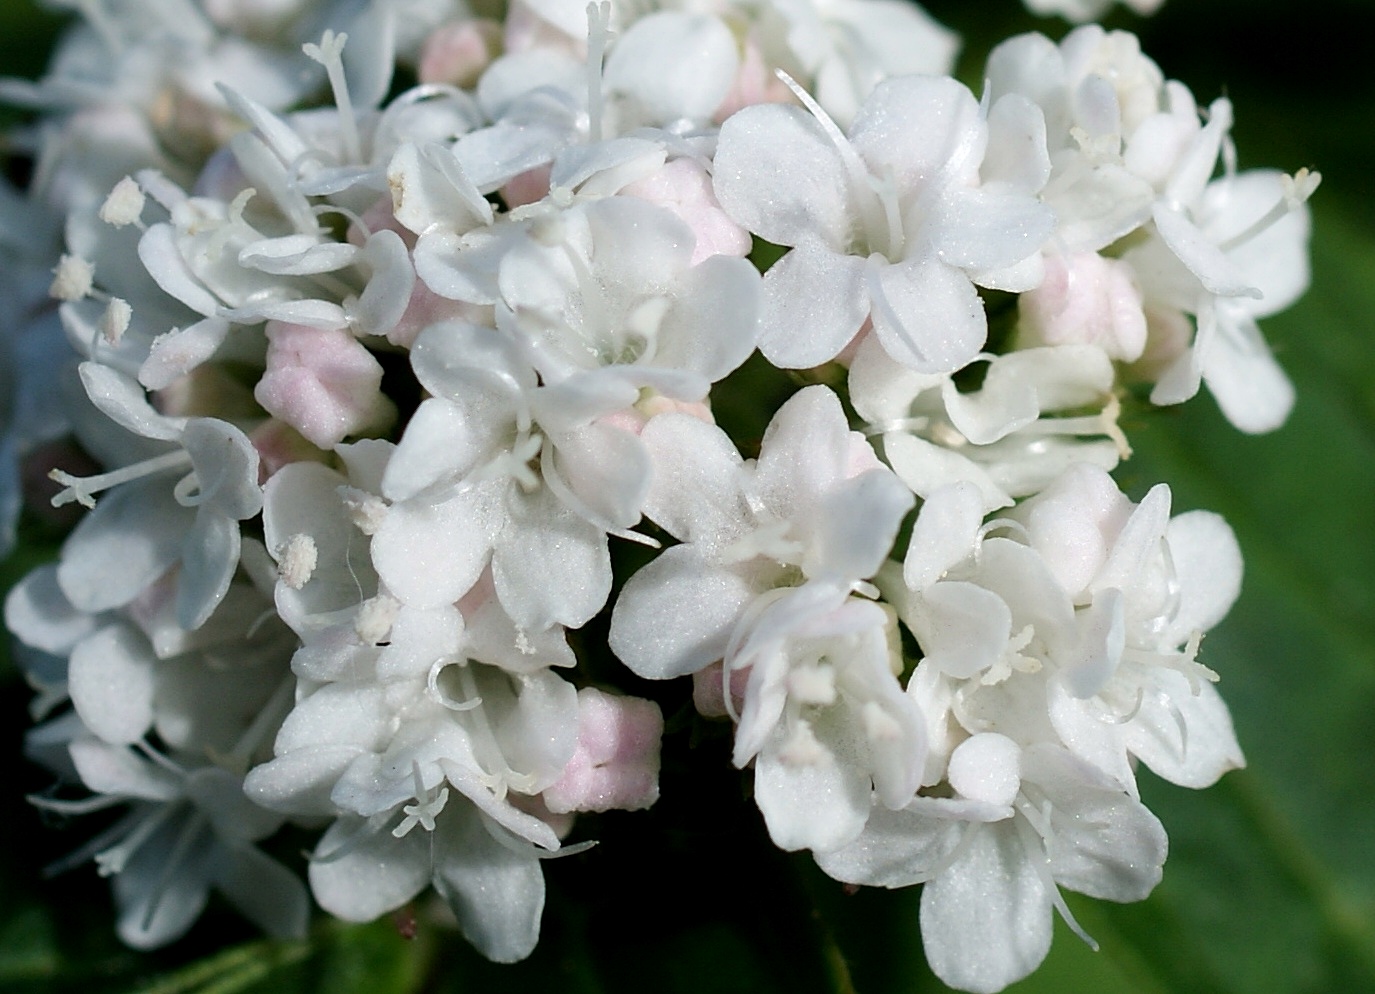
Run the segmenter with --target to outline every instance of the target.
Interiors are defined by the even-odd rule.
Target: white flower
[[[169,567],[180,562],[178,616],[183,629],[195,629],[205,622],[227,592],[240,555],[239,521],[255,516],[262,506],[257,453],[242,432],[228,423],[210,418],[170,418],[155,412],[136,383],[107,367],[87,362],[80,371],[91,401],[113,420],[135,434],[175,446],[152,458],[93,478],[81,479],[58,473],[54,478],[68,487],[54,503],[77,501],[94,508],[64,546],[58,577],[67,596],[81,609],[95,611],[126,604]],[[96,507],[92,494],[108,487],[118,487]],[[164,474],[174,471],[183,474],[173,486]]]
[[[1088,462],[1110,470],[1130,451],[1117,424],[1118,403],[1113,394],[1115,372],[1108,355],[1092,344],[1021,349],[997,356],[981,355],[974,362],[987,362],[987,371],[978,390],[961,392],[950,375],[919,373],[896,363],[870,335],[857,348],[848,379],[855,410],[883,440],[884,455],[896,474],[918,495],[929,498],[938,488],[965,480],[977,485],[987,510],[1012,505],[1013,499],[1036,493],[1074,462]]]
[[[692,673],[725,656],[735,630],[761,596],[812,581],[841,596],[871,576],[888,553],[912,497],[877,460],[867,442],[849,430],[837,397],[819,385],[799,392],[781,408],[768,427],[757,462],[745,463],[725,433],[688,415],[668,413],[651,420],[641,435],[655,466],[645,513],[683,543],[665,550],[627,582],[613,610],[610,639],[611,649],[637,674],[658,680]]]
[[[432,884],[453,911],[466,938],[487,958],[502,963],[517,962],[530,954],[537,942],[546,889],[538,856],[466,800],[444,804],[440,794],[427,799],[434,809],[420,814],[431,824],[397,838],[378,821],[390,821],[390,815],[373,819],[341,818],[322,836],[308,870],[312,892],[322,907],[347,921],[370,921],[405,904]]]
[[[737,669],[749,670],[732,758],[739,768],[754,760],[755,797],[774,843],[784,849],[830,850],[849,843],[858,835],[869,815],[872,795],[887,809],[901,808],[915,795],[925,763],[926,735],[920,710],[895,678],[901,663],[894,617],[877,604],[855,597],[843,598],[815,581],[781,595],[736,628],[723,679]]]
[[[240,775],[213,765],[185,768],[165,757],[152,758],[87,736],[70,742],[71,757],[84,785],[96,794],[87,801],[66,802],[34,798],[39,807],[73,814],[125,803],[132,805],[124,818],[61,864],[65,867],[93,856],[103,876],[110,876],[119,910],[118,931],[122,940],[138,949],[153,949],[174,941],[188,930],[205,907],[212,886],[248,918],[275,938],[304,938],[309,909],[301,879],[254,846],[277,829],[283,818],[251,803],[243,794]]]
[[[1159,404],[1177,403],[1192,396],[1204,381],[1233,425],[1249,433],[1269,432],[1284,422],[1294,402],[1294,388],[1273,357],[1255,321],[1287,307],[1307,289],[1309,218],[1305,204],[1321,178],[1304,170],[1294,176],[1258,170],[1223,177],[1211,183],[1190,185],[1185,177],[1169,190],[1170,200],[1156,205],[1155,239],[1124,254],[1144,286],[1148,302],[1196,315],[1197,331],[1194,341],[1160,376],[1150,399]]]
[[[1030,139],[1032,168],[1008,180],[981,184],[980,175],[995,117],[984,118],[969,90],[950,79],[907,75],[878,85],[859,111],[846,138],[813,102],[810,113],[774,103],[745,108],[723,124],[714,163],[716,196],[731,218],[768,241],[794,248],[765,274],[760,350],[782,367],[811,367],[835,358],[869,318],[886,351],[900,362],[922,372],[951,372],[972,359],[984,342],[988,328],[975,284],[1021,290],[1039,281],[1034,258],[1053,227],[1051,214],[1033,195],[1046,177],[1034,164],[1038,111],[1024,100],[1012,116]]]
[[[1195,788],[1209,785],[1228,770],[1245,765],[1225,705],[1212,686],[1217,675],[1196,661],[1200,636],[1224,617],[1240,590],[1241,560],[1234,536],[1220,516],[1196,510],[1170,519],[1168,486],[1158,485],[1136,506],[1100,471],[1081,466],[1011,513],[1026,524],[1028,540],[1077,606],[1082,648],[1049,685],[1050,718],[1060,737],[1076,754],[1112,775],[1135,794],[1131,759],[1140,760],[1165,779]]]
[[[1112,780],[1055,744],[1036,744],[1024,748],[1002,734],[984,733],[967,739],[950,758],[952,797],[920,796],[899,812],[876,808],[864,831],[852,845],[815,856],[825,872],[844,882],[893,888],[922,883],[920,927],[928,962],[945,984],[972,992],[997,992],[1036,969],[1050,948],[1053,907],[1085,939],[1059,894],[1060,886],[1101,899],[1126,902],[1144,899],[1160,879],[1167,838],[1158,820]]]

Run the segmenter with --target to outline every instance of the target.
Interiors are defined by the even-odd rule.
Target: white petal
[[[877,174],[890,167],[901,190],[919,189],[930,182],[961,183],[975,176],[987,142],[987,127],[981,116],[978,102],[964,85],[949,77],[912,75],[889,79],[877,86],[856,116],[850,131],[851,142]],[[952,163],[963,167],[952,175],[943,173]]]
[[[897,477],[884,468],[867,471],[835,488],[827,494],[821,508],[821,518],[807,557],[811,562],[803,562],[809,578],[847,582],[871,577],[890,553],[904,517],[914,504],[913,496]]]
[[[824,385],[815,385],[799,391],[778,409],[765,432],[755,470],[756,501],[778,520],[792,520],[804,526],[814,526],[820,507],[829,492],[839,484],[870,469],[882,468],[869,443],[858,433],[851,431],[837,394]]]
[[[490,833],[504,831],[497,826],[486,827],[480,814],[470,811],[446,815],[436,830],[434,885],[456,915],[465,937],[488,959],[501,963],[513,963],[530,955],[537,941],[545,894],[543,872],[534,854],[522,854],[496,840]]]
[[[812,763],[791,763],[779,757],[777,735],[772,746],[760,753],[755,762],[755,799],[763,815],[774,844],[785,850],[812,849],[821,852],[847,845],[859,836],[870,810],[870,779],[864,772],[829,755]]]
[[[166,417],[157,412],[148,401],[143,388],[127,376],[108,366],[90,361],[81,363],[79,370],[82,383],[92,403],[113,420],[130,431],[147,438],[169,441],[177,439],[186,423],[182,420]]]
[[[945,379],[943,375],[918,373],[890,357],[874,335],[864,335],[860,342],[851,363],[848,384],[852,401],[858,414],[871,424],[882,425],[886,422],[907,417],[913,402],[922,392],[938,387]]]
[[[1023,193],[1034,194],[1044,186],[1051,173],[1051,161],[1046,147],[1047,132],[1044,114],[1040,107],[1021,93],[1013,92],[999,97],[988,111],[989,143],[980,171],[983,181],[1002,184]]]
[[[973,583],[943,581],[922,588],[920,598],[914,601],[907,618],[928,661],[954,679],[968,679],[997,663],[1007,650],[1011,627],[1011,613],[1001,598]]]
[[[308,873],[311,889],[321,908],[347,921],[367,922],[401,906],[416,896],[429,884],[432,872],[429,833],[416,829],[398,839],[384,828],[364,825],[360,818],[349,818],[336,821],[317,843],[316,850],[322,856],[311,861]],[[352,836],[360,830],[364,833],[357,842]]]
[[[188,500],[236,520],[242,520],[255,516],[262,508],[262,494],[258,483],[260,455],[242,431],[226,422],[211,418],[193,418],[186,425],[181,441],[192,461],[197,476],[197,493]]]
[[[1160,880],[1167,849],[1166,833],[1158,820],[1138,801],[1124,795],[1111,780],[1056,746],[1043,744],[1027,749],[1023,762],[1025,777],[1044,789],[1053,804],[1054,831],[1047,841],[1051,872],[1058,884],[1099,899],[1127,902],[1143,900]]]
[[[494,581],[501,602],[519,628],[540,631],[556,623],[575,628],[585,623],[603,607],[611,589],[612,579],[606,533],[561,506],[545,486],[532,497],[512,499],[511,518],[493,547],[492,566]]]
[[[1029,854],[1011,822],[970,828],[976,834],[960,858],[926,885],[921,896],[921,928],[927,959],[935,975],[953,987],[978,994],[992,994],[1030,973],[1041,963],[1049,949],[1052,933],[1052,904],[1043,879],[1032,864],[1037,855]]]
[[[423,234],[439,225],[449,232],[461,233],[492,222],[491,207],[468,178],[450,150],[439,145],[426,145],[421,147],[408,143],[398,147],[388,167],[387,175],[397,221],[416,234]]]
[[[220,310],[220,301],[199,282],[180,254],[175,231],[170,224],[156,224],[149,228],[139,241],[138,254],[148,272],[164,291],[206,318],[214,315]]]
[[[210,508],[203,508],[183,541],[181,551],[182,568],[178,578],[177,609],[178,624],[188,632],[202,626],[225,596],[238,565],[241,539],[237,521]]]
[[[922,591],[971,554],[985,511],[984,501],[979,488],[974,483],[958,482],[937,489],[928,496],[917,517],[904,564],[904,581],[910,590]]]
[[[737,41],[721,18],[707,14],[673,10],[660,11],[638,18],[616,42],[606,63],[603,79],[605,89],[633,102],[647,124],[665,124],[684,119],[706,122],[725,98],[736,76],[739,61]]]
[[[220,317],[208,317],[183,329],[177,329],[155,338],[150,346],[148,357],[139,368],[137,381],[150,390],[158,390],[168,387],[177,379],[209,360],[226,340],[231,326],[229,321]]]
[[[981,299],[966,274],[933,258],[918,258],[895,265],[874,265],[869,269],[866,284],[871,301],[874,329],[887,352],[898,361],[921,372],[952,372],[965,366],[980,351],[987,337],[987,323]]]
[[[346,32],[350,41],[344,48],[341,56],[350,97],[357,110],[376,107],[383,102],[390,86],[396,59],[396,9],[392,4],[373,4],[367,6],[349,22]]]
[[[776,365],[785,368],[809,368],[833,359],[859,332],[869,311],[865,278],[865,261],[833,250],[814,237],[800,237],[797,246],[769,269],[762,282],[759,350]]]
[[[1148,688],[1141,708],[1134,720],[1122,729],[1126,747],[1155,773],[1170,782],[1195,789],[1210,786],[1226,771],[1245,767],[1245,761],[1236,739],[1227,706],[1211,683],[1203,681],[1192,688],[1182,674],[1167,671],[1157,674],[1155,688]]]
[[[536,376],[514,341],[494,329],[457,321],[446,321],[424,328],[413,342],[411,358],[416,377],[425,388],[435,395],[462,403],[465,395],[478,388],[496,398],[502,387],[514,395],[518,391],[531,391],[537,384]]]
[[[494,538],[503,526],[499,490],[500,484],[475,487],[436,505],[407,501],[393,506],[372,541],[373,560],[379,575],[393,594],[411,607],[426,608],[455,603],[473,586],[489,558]]]
[[[411,300],[416,278],[409,251],[399,235],[393,231],[385,229],[373,233],[364,246],[362,257],[371,270],[367,285],[350,310],[352,327],[359,333],[370,335],[384,335],[393,330],[402,317]]]
[[[514,422],[515,412],[509,403],[510,398],[501,394],[472,390],[459,403],[436,396],[423,401],[412,417],[383,477],[383,493],[392,500],[404,501],[441,482],[456,483],[480,466],[484,456],[493,457],[505,441]]]
[[[696,672],[723,656],[736,623],[758,592],[746,571],[708,567],[691,544],[666,549],[625,584],[613,610],[609,643],[614,653],[637,675],[651,679],[665,679]]]
[[[547,480],[552,470],[581,505],[580,509],[604,529],[629,529],[639,522],[650,486],[651,468],[649,455],[639,437],[614,425],[594,422],[582,428],[559,436],[551,458],[552,465],[543,468]]]
[[[685,414],[665,413],[652,418],[640,436],[651,456],[654,471],[643,511],[656,523],[681,541],[708,545],[731,542],[753,523],[744,487],[743,460],[730,439],[720,428]]]
[[[754,349],[759,335],[760,276],[747,260],[718,255],[710,257],[688,270],[680,282],[680,296],[660,327],[658,348],[654,358],[655,365],[697,372],[713,383],[738,367]]]
[[[98,620],[91,614],[77,609],[69,602],[58,584],[56,564],[46,564],[33,570],[11,589],[5,600],[4,615],[6,627],[26,644],[48,653],[66,656],[75,644],[95,630]]]
[[[326,817],[337,814],[337,806],[330,801],[330,792],[340,775],[362,752],[358,747],[350,745],[322,745],[296,748],[248,772],[244,782],[244,792],[252,800],[266,808],[289,815],[311,818]]]
[[[114,891],[119,908],[116,930],[122,941],[138,950],[155,949],[177,939],[189,929],[206,905],[213,844],[209,827],[193,829],[196,834],[182,860],[170,876],[164,876],[167,855],[179,841],[180,832],[188,827],[183,815],[166,823],[139,847],[123,870],[114,879]]]
[[[154,801],[173,801],[181,795],[181,785],[179,777],[164,768],[142,758],[131,749],[88,736],[83,736],[72,741],[69,747],[72,762],[84,785],[94,793],[112,795]]]
[[[917,495],[929,499],[940,487],[965,482],[975,487],[981,498],[985,512],[1012,505],[1013,497],[981,466],[955,451],[912,435],[896,432],[884,434],[884,452],[893,470]]]
[[[993,192],[982,188],[949,191],[941,200],[938,214],[932,218],[927,230],[940,259],[947,264],[970,270],[997,270],[1009,267],[1037,253],[1056,227],[1052,210],[1029,195]]]
[[[839,153],[816,120],[800,108],[768,103],[747,107],[732,116],[722,125],[713,166],[714,188],[718,202],[733,220],[770,242],[782,245],[798,245],[805,240],[816,240],[833,250],[841,250],[846,244],[852,216],[847,192],[849,181]]]
[[[870,815],[863,831],[855,841],[839,849],[815,854],[816,861],[827,874],[840,881],[856,884],[891,888],[906,887],[929,879],[954,850],[966,828],[957,821],[934,818],[911,809],[892,811],[877,806]]]
[[[529,794],[537,793],[556,781],[573,754],[578,739],[578,709],[576,688],[560,676],[548,670],[514,676],[492,667],[481,667],[476,674],[485,716],[491,723],[493,737],[510,768],[534,778]]]
[[[332,746],[343,746],[361,750],[378,751],[385,748],[393,732],[393,710],[386,704],[383,687],[373,684],[334,683],[325,685],[299,701],[285,720],[275,742],[275,750],[280,755],[287,755],[299,749],[315,749]],[[334,759],[324,753],[318,757],[332,764]]]
[[[279,560],[295,535],[308,536],[316,550],[316,565],[305,585],[297,590],[280,583],[275,597],[285,620],[296,625],[302,617],[325,615],[352,607],[376,592],[376,577],[368,552],[368,545],[351,520],[336,491],[347,481],[335,471],[319,463],[300,461],[281,468],[265,484],[263,516],[264,539],[269,551]]]
[[[304,939],[309,920],[310,904],[306,889],[299,876],[252,846],[234,846],[221,860],[212,882],[239,912],[270,936],[280,939]]]
[[[1194,632],[1206,632],[1223,619],[1239,595],[1242,576],[1242,561],[1240,549],[1232,529],[1220,515],[1205,511],[1190,511],[1170,519],[1165,535],[1179,586],[1179,609],[1163,641],[1173,645],[1181,644]]]
[[[1133,798],[1139,794],[1135,773],[1127,752],[1125,730],[1097,699],[1078,699],[1059,681],[1051,681],[1047,689],[1048,713],[1054,730],[1069,751],[1080,760],[1093,766],[1111,779],[1123,791]]]
[[[1169,247],[1198,279],[1209,293],[1230,297],[1239,296],[1258,297],[1260,292],[1253,287],[1249,278],[1221,250],[1215,243],[1179,210],[1157,203],[1153,213],[1153,218],[1161,237]]]
[[[125,744],[139,741],[151,726],[156,662],[146,639],[128,624],[107,626],[80,643],[72,652],[69,668],[69,691],[78,713],[88,728],[107,742]]]
[[[352,264],[359,254],[359,249],[353,244],[321,240],[314,234],[295,234],[250,242],[238,251],[238,261],[242,266],[275,275],[311,275],[336,271]]]
[[[1240,430],[1253,435],[1273,431],[1283,424],[1293,407],[1296,395],[1293,384],[1275,359],[1253,319],[1223,302],[1217,304],[1217,333],[1207,344],[1200,359],[1203,379],[1229,421]]]

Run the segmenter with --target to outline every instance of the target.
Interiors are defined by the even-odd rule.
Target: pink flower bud
[[[752,244],[749,233],[730,219],[717,203],[707,171],[697,162],[687,158],[671,160],[652,175],[628,184],[620,190],[624,194],[646,200],[668,209],[686,223],[694,234],[695,242],[691,263],[695,265],[711,255],[721,254],[744,258],[749,254]]]
[[[746,38],[743,44],[742,58],[734,81],[721,105],[714,114],[714,119],[719,123],[746,106],[768,102],[784,103],[793,99],[791,92],[776,76],[773,67],[766,63],[759,45],[751,38]]]
[[[1099,346],[1114,360],[1132,362],[1141,356],[1146,342],[1146,320],[1143,310],[1142,293],[1128,264],[1090,252],[1063,255],[1048,254],[1045,258],[1045,276],[1042,284],[1019,297],[1022,346],[1042,345],[1091,344]]]
[[[659,746],[664,724],[657,704],[644,699],[611,695],[590,687],[578,691],[579,742],[559,781],[542,793],[550,812],[625,810],[637,810],[649,807],[658,799]]]
[[[693,703],[700,715],[710,718],[726,717],[730,713],[725,706],[723,679],[723,663],[719,660],[692,674],[693,684]],[[742,711],[751,667],[745,666],[733,670],[730,677],[730,691],[734,710],[737,715]]]
[[[398,234],[409,248],[413,249],[417,236],[395,219],[393,197],[389,193],[379,199],[361,215],[360,219],[366,231],[357,224],[350,224],[347,234],[347,241],[361,248],[366,242],[368,233],[374,233],[381,230],[391,230]]]
[[[309,442],[290,426],[275,418],[269,418],[259,425],[248,436],[260,458],[260,482],[264,482],[282,468],[291,463],[303,461],[324,461],[327,454]]]
[[[547,165],[532,169],[513,178],[499,191],[509,210],[542,200],[549,192],[549,185],[551,166]]]
[[[348,436],[383,427],[395,415],[391,404],[380,392],[382,369],[378,361],[355,339],[343,329],[322,329],[272,321],[265,328],[269,343],[265,372],[253,394],[265,410],[298,431],[314,445],[327,450]]]
[[[448,84],[466,88],[474,86],[482,73],[501,50],[502,42],[502,27],[495,20],[477,19],[452,21],[440,26],[427,37],[422,47],[418,69],[420,82]]]
[[[392,344],[409,349],[419,332],[430,325],[449,320],[458,320],[481,325],[489,324],[490,308],[441,297],[430,290],[422,280],[417,279],[414,284],[409,302],[396,326],[386,333],[386,337]]]

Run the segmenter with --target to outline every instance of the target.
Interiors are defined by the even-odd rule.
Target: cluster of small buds
[[[643,809],[658,800],[660,706],[590,680],[567,635],[600,615],[610,621],[605,645],[581,644],[649,680],[684,678],[703,720],[728,721],[770,839],[850,885],[924,886],[919,927],[933,970],[953,987],[994,992],[1034,970],[1048,949],[1063,888],[1118,902],[1143,899],[1161,877],[1167,837],[1137,794],[1138,765],[1182,786],[1204,787],[1244,761],[1199,642],[1238,596],[1242,558],[1227,523],[1207,511],[1173,515],[1165,483],[1134,503],[1108,475],[1130,452],[1120,410],[1183,402],[1205,385],[1240,431],[1270,431],[1286,418],[1294,393],[1256,327],[1307,287],[1307,201],[1318,175],[1236,171],[1227,100],[1201,108],[1121,31],[1016,36],[989,54],[981,99],[949,75],[956,39],[913,5],[895,0],[643,4],[511,0],[500,24],[453,0],[368,2],[94,1],[45,81],[3,90],[48,114],[34,134],[48,165],[27,202],[0,200],[7,229],[22,206],[60,221],[66,244],[18,273],[55,302],[14,323],[10,354],[71,355],[55,387],[30,379],[18,396],[61,395],[11,416],[7,453],[70,435],[105,473],[55,471],[59,503],[88,508],[59,555],[13,588],[4,615],[38,699],[28,749],[59,778],[38,806],[70,814],[127,804],[128,815],[71,857],[113,877],[123,940],[150,949],[183,935],[215,889],[271,935],[301,935],[313,900],[338,918],[367,922],[435,889],[475,948],[497,962],[522,960],[537,944],[546,888],[540,861],[591,845],[565,842],[579,813]],[[302,878],[257,847],[285,823],[320,832]],[[716,424],[721,398],[756,409],[784,388],[758,442]],[[647,565],[618,583],[612,553],[637,542]],[[1106,4],[1052,5],[1081,20]],[[412,67],[418,85],[396,86],[396,65]]]

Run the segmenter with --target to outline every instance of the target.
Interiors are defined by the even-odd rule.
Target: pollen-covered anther
[[[110,346],[117,346],[130,325],[132,317],[132,308],[126,300],[118,297],[111,297],[100,319],[99,328],[102,337]]]
[[[364,601],[359,607],[354,622],[355,632],[365,644],[377,644],[385,641],[398,614],[401,606],[400,602],[384,593]]]
[[[146,201],[143,191],[131,177],[126,176],[118,182],[107,197],[98,212],[100,220],[115,227],[120,228],[133,224],[143,227],[140,220]]]
[[[381,527],[386,515],[388,506],[385,500],[364,490],[348,486],[340,486],[338,492],[341,500],[344,504],[354,525],[365,535],[374,535]]]
[[[829,665],[823,663],[819,665],[796,667],[788,675],[788,696],[799,703],[823,706],[833,704],[836,699],[835,670]]]
[[[278,551],[278,574],[283,583],[292,589],[299,590],[309,581],[315,570],[318,560],[318,551],[312,536],[302,533],[298,533],[291,536]]]
[[[94,271],[92,263],[79,256],[63,254],[60,258],[58,264],[52,271],[54,278],[49,288],[49,296],[55,299],[67,302],[79,301],[89,295],[93,289]]]

